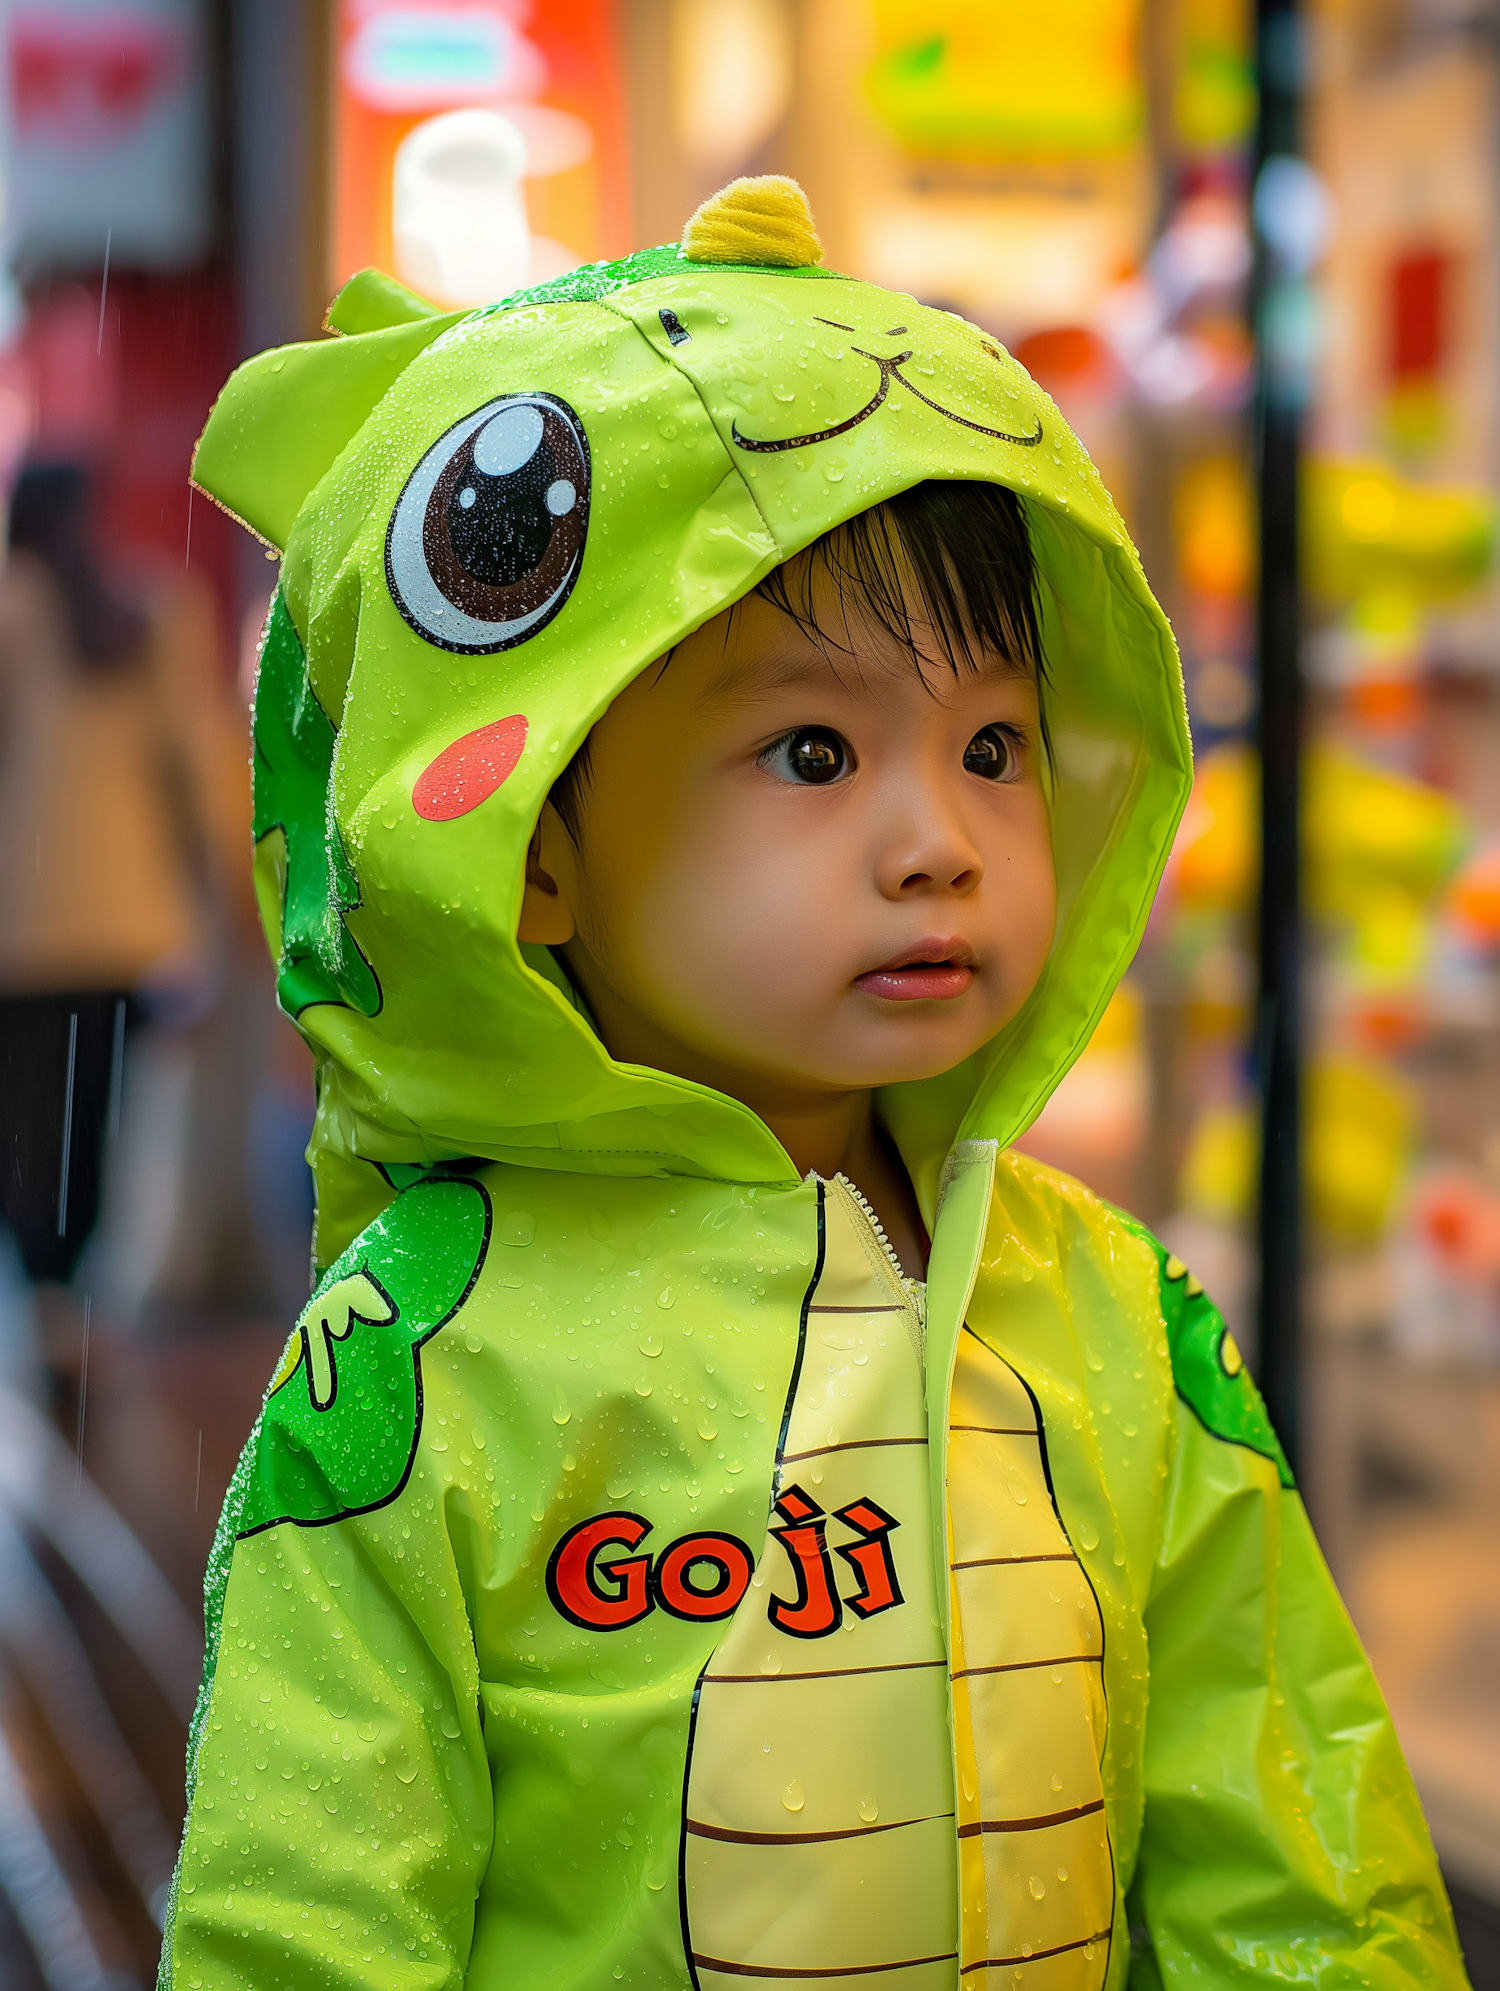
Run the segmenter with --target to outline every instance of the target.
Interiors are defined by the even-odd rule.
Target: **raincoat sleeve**
[[[1429,1835],[1381,1694],[1327,1570],[1247,1374],[1235,1375],[1238,1395],[1252,1399],[1256,1425],[1237,1440],[1220,1436],[1182,1399],[1157,1567],[1146,1615],[1150,1657],[1143,1838],[1130,1904],[1134,1940],[1131,1991],[1177,1984],[1357,1984],[1383,1991],[1429,1986],[1461,1991],[1466,1979]]]
[[[473,1639],[443,1501],[423,1495],[420,1462],[404,1495],[373,1513],[320,1526],[274,1525],[233,1543],[193,1750],[189,1814],[163,1952],[160,1991],[393,1991],[455,1991],[465,1980],[478,1891],[492,1838],[492,1788],[482,1732]]]

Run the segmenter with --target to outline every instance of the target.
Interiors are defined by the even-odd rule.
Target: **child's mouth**
[[[967,943],[952,939],[930,939],[919,943],[884,964],[857,977],[854,985],[864,992],[888,1001],[949,1000],[964,994],[974,979],[973,953]]]

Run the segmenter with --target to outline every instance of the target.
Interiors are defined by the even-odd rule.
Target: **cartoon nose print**
[[[463,654],[494,653],[523,643],[544,627],[563,607],[580,571],[587,531],[591,485],[589,445],[580,420],[568,404],[551,394],[527,393],[494,398],[452,426],[426,453],[409,478],[392,513],[386,542],[386,572],[392,598],[407,621],[426,641]]]

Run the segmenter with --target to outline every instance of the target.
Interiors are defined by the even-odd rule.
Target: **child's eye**
[[[1004,727],[992,724],[975,735],[964,752],[963,763],[965,770],[991,781],[1013,780],[1020,771],[1020,758],[1016,742]]]
[[[805,785],[821,785],[831,782],[849,770],[852,758],[846,745],[837,733],[822,728],[807,728],[786,735],[760,756],[761,764],[784,781]]]

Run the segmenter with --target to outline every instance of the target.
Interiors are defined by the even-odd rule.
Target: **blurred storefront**
[[[235,281],[228,246],[221,21],[188,0],[99,7],[18,1],[2,9],[4,212],[0,238],[0,476],[15,550],[0,580],[0,1058],[6,1199],[0,1249],[0,1980],[9,1986],[146,1982],[182,1803],[181,1739],[201,1639],[190,1579],[203,1547],[180,1454],[209,1417],[193,1403],[190,1429],[145,1397],[145,1376],[181,1367],[196,1336],[276,1306],[252,1192],[248,1131],[266,1082],[262,1052],[272,1027],[242,874],[248,820],[244,713],[231,668],[240,589],[235,527],[189,495],[183,471],[214,391],[237,353]]]
[[[1500,1574],[1487,1548],[1500,1513],[1500,1264],[1486,1244],[1500,1186],[1500,982],[1488,883],[1496,874],[1495,813],[1500,771],[1500,597],[1496,590],[1500,280],[1500,111],[1493,20],[1437,5],[1396,11],[1344,6],[1320,14],[1308,137],[1336,216],[1319,282],[1321,348],[1305,484],[1306,671],[1313,724],[1306,826],[1310,923],[1307,1201],[1313,1232],[1308,1386],[1321,1443],[1312,1483],[1324,1537],[1389,1692],[1450,1873],[1461,1888],[1500,1901]]]
[[[969,316],[1023,358],[1084,438],[1116,496],[1181,639],[1199,768],[1195,791],[1138,965],[1025,1145],[1151,1222],[1217,1297],[1253,1364],[1258,1320],[1260,766],[1257,698],[1256,295],[1302,406],[1304,1299],[1300,1465],[1315,1523],[1390,1697],[1460,1901],[1476,1986],[1500,1975],[1500,1475],[1500,113],[1496,16],[1456,0],[1315,0],[1284,57],[1301,84],[1303,152],[1255,178],[1255,22],[1244,0],[354,0],[13,0],[3,7],[5,208],[0,296],[0,475],[8,490],[28,461],[87,470],[98,559],[113,587],[173,629],[194,712],[185,760],[194,946],[130,989],[128,1033],[108,1082],[103,1213],[69,1286],[33,1292],[8,1253],[0,1267],[7,1419],[0,1431],[0,1833],[28,1820],[64,1937],[51,1964],[0,1851],[0,1983],[146,1983],[160,1903],[160,1843],[175,1832],[198,1581],[219,1499],[307,1276],[309,1072],[298,1038],[277,1016],[239,861],[248,821],[245,703],[274,570],[251,537],[186,488],[187,461],[214,392],[240,354],[318,331],[331,292],[369,262],[444,303],[467,303],[678,232],[694,205],[735,173],[792,172],[807,187],[831,263]],[[1255,216],[1283,245],[1291,281],[1259,291]],[[67,1722],[92,1722],[114,1784],[68,1754]],[[83,1546],[91,1525],[136,1575],[136,1603]]]

